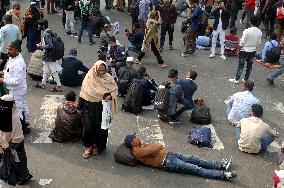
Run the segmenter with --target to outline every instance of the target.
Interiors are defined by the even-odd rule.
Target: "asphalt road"
[[[188,132],[194,125],[190,122],[187,113],[181,116],[182,124],[173,126],[157,120],[157,113],[153,110],[144,110],[137,118],[135,115],[121,112],[115,117],[115,121],[110,130],[109,139],[106,152],[100,156],[86,160],[82,159],[83,146],[80,141],[73,144],[50,143],[46,136],[54,124],[55,110],[62,100],[63,94],[72,89],[79,95],[80,88],[63,88],[64,92],[55,94],[48,91],[53,86],[48,85],[46,91],[33,88],[35,82],[28,78],[28,100],[30,112],[30,123],[33,131],[26,137],[25,146],[28,158],[28,166],[34,177],[27,187],[37,188],[42,186],[39,179],[52,179],[51,183],[43,187],[58,188],[113,187],[117,188],[150,187],[171,188],[175,187],[214,188],[257,188],[272,187],[272,173],[277,167],[277,153],[271,153],[267,152],[259,155],[246,154],[238,150],[237,143],[234,137],[234,127],[230,126],[226,120],[224,100],[229,96],[241,90],[243,84],[235,85],[227,80],[234,77],[236,69],[238,58],[234,57],[223,61],[217,56],[213,59],[209,59],[210,52],[199,50],[193,55],[186,58],[180,56],[184,48],[179,27],[183,18],[178,18],[174,35],[174,44],[175,50],[168,50],[167,40],[162,56],[169,68],[158,69],[155,57],[151,52],[142,59],[150,74],[159,84],[167,79],[167,73],[170,68],[176,68],[179,72],[180,77],[184,77],[191,68],[199,74],[197,80],[198,90],[194,97],[204,98],[211,110],[214,126],[217,134],[224,146],[224,150],[202,149],[188,144]],[[213,160],[220,160],[225,157],[233,156],[233,163],[231,169],[238,171],[238,178],[230,182],[215,180],[211,180],[190,175],[169,173],[140,165],[136,167],[131,167],[119,164],[114,161],[113,155],[116,148],[123,142],[125,135],[135,131],[144,142],[161,142],[171,151],[177,151],[191,155],[197,155],[203,158]],[[280,132],[280,137],[276,142],[281,143],[284,131],[284,94],[284,76],[280,77],[275,81],[276,87],[270,89],[265,80],[268,74],[273,71],[255,64],[250,78],[255,81],[255,88],[254,93],[261,101],[264,107],[264,120]],[[78,58],[90,68],[97,59],[98,44],[89,47],[87,35],[82,38],[82,43],[78,43],[76,38],[65,35],[61,22],[61,15],[46,15],[50,23],[50,28],[59,34],[65,42],[67,55],[70,48],[74,47],[78,48]],[[126,13],[121,13],[114,10],[109,16],[112,22],[119,21],[123,32],[126,28],[131,29],[130,18]],[[29,63],[30,55],[23,46],[23,53],[27,64]],[[119,39],[122,44],[126,43],[127,39],[122,33]],[[23,7],[27,6],[27,2],[23,2]],[[242,26],[238,26],[240,31]]]

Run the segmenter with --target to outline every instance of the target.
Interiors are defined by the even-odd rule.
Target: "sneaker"
[[[240,20],[240,24],[242,25],[243,24],[243,20],[241,18]]]
[[[268,77],[266,80],[269,86],[271,87],[275,87],[274,82],[274,80],[269,79]]]
[[[226,60],[226,57],[223,55],[222,55],[219,57],[223,60]]]
[[[181,54],[182,57],[186,57],[189,56],[189,53],[185,52]]]
[[[225,179],[227,180],[231,180],[232,178],[236,178],[237,176],[237,175],[236,171],[231,171],[233,172],[224,172]]]
[[[74,37],[78,37],[77,33],[75,32],[76,33],[72,33],[71,36]]]
[[[168,123],[172,125],[181,123],[182,122],[178,119],[170,119]]]
[[[64,33],[67,35],[71,35],[72,34],[71,31],[68,31]]]
[[[232,157],[228,158],[230,159],[223,159],[222,161],[222,165],[223,169],[227,171],[230,166],[232,161]]]
[[[169,48],[169,50],[173,50],[174,49],[172,45],[170,45]]]
[[[236,80],[234,77],[233,79],[229,79],[229,81],[234,83],[239,84],[239,80]]]
[[[208,57],[211,58],[215,57],[215,54],[212,54]]]

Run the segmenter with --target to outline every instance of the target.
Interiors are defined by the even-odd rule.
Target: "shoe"
[[[34,177],[30,174],[29,173],[25,179],[20,181],[19,183],[18,181],[18,185],[23,185],[27,184],[29,180],[33,178]]]
[[[168,123],[172,125],[181,123],[182,122],[178,119],[170,119]]]
[[[211,58],[215,57],[215,54],[212,54],[208,57]]]
[[[189,53],[185,52],[181,54],[182,57],[186,57],[190,55]]]
[[[71,31],[68,31],[64,33],[67,35],[71,35],[72,34]]]
[[[74,37],[78,37],[77,33],[75,32],[76,33],[72,33],[71,36]]]
[[[219,57],[223,60],[226,60],[226,57],[223,55],[222,55]]]
[[[88,45],[92,45],[96,43],[93,41],[88,43],[90,44]]]
[[[239,84],[239,80],[236,80],[235,78],[233,79],[229,79],[229,81],[234,83]]]
[[[162,115],[158,114],[158,118],[159,118],[163,121],[167,121],[169,119],[164,115]]]
[[[223,169],[227,171],[230,166],[232,161],[232,157],[228,158],[230,159],[223,159],[222,161],[222,165]]]
[[[274,82],[274,80],[269,79],[268,77],[266,80],[269,86],[271,87],[275,87]]]
[[[242,25],[243,24],[243,20],[241,18],[240,20],[240,24]]]
[[[231,180],[232,178],[236,178],[237,176],[237,175],[236,171],[231,171],[233,172],[224,172],[225,179],[227,180]]]
[[[174,49],[172,45],[170,45],[169,48],[169,50],[173,50]]]

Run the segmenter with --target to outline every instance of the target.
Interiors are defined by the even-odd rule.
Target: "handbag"
[[[101,129],[104,129],[105,130],[110,128],[112,124],[113,115],[112,114],[111,107],[112,109],[112,102],[111,100],[107,101],[103,100],[102,103],[103,107],[102,116]]]

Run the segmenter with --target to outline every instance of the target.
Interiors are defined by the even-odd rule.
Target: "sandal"
[[[53,92],[62,92],[62,89],[57,87],[52,88],[50,91]]]
[[[45,89],[45,85],[38,83],[37,82],[34,86],[36,87],[34,88],[38,88]]]
[[[82,156],[83,156],[84,159],[88,159],[91,154],[92,154],[93,150],[93,148],[91,147],[89,148],[85,148],[85,149]]]

